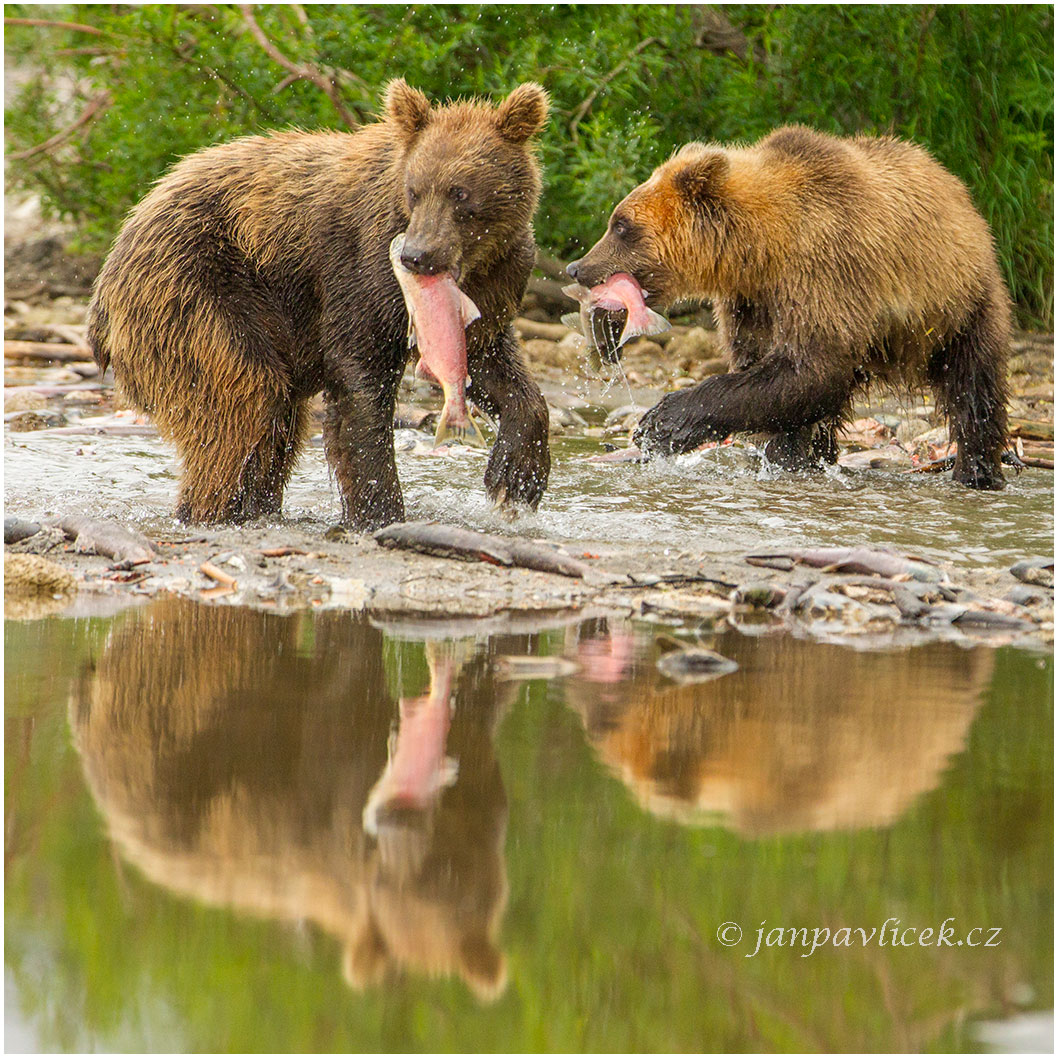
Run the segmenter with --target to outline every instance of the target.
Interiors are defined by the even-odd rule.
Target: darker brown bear
[[[361,529],[403,520],[404,509],[394,461],[392,423],[396,391],[408,356],[408,314],[387,254],[392,238],[407,231],[403,264],[419,273],[451,272],[482,314],[467,330],[470,397],[500,421],[484,480],[491,498],[537,506],[550,468],[547,406],[520,357],[511,324],[536,254],[531,223],[540,192],[540,173],[529,142],[547,118],[547,96],[538,85],[524,83],[497,107],[476,101],[433,108],[426,97],[399,79],[388,86],[383,119],[354,133],[282,131],[209,148],[182,160],[130,214],[97,281],[89,317],[89,338],[101,368],[112,362],[123,391],[175,441],[184,463],[177,517],[194,522],[237,521],[277,511],[305,431],[307,399],[323,389],[327,403],[325,446],[341,492],[344,520]]]
[[[677,453],[738,431],[775,433],[766,450],[775,461],[793,467],[836,458],[834,427],[849,410],[854,389],[871,379],[931,386],[958,442],[954,479],[973,488],[999,489],[1005,485],[999,463],[1006,440],[1005,367],[1009,337],[1009,299],[999,272],[991,234],[962,183],[917,146],[890,138],[836,138],[794,125],[777,130],[750,148],[688,144],[615,207],[606,235],[569,272],[589,287],[620,271],[632,274],[658,306],[686,298],[710,298],[733,371],[666,397],[643,418],[635,436],[648,452]]]

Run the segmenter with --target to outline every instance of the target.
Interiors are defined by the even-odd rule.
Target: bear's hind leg
[[[997,491],[1006,487],[1001,468],[1002,453],[1007,441],[1007,423],[1005,369],[1008,335],[1004,312],[992,301],[985,302],[973,313],[966,328],[932,356],[929,367],[929,380],[940,408],[948,418],[952,439],[958,445],[952,479],[968,487]]]
[[[232,414],[209,423],[208,430],[181,431],[178,425],[169,428],[183,456],[183,471],[176,517],[190,523],[237,523],[280,512],[284,488],[297,457],[303,437],[306,418],[302,403],[280,401],[274,393],[266,400],[259,394],[244,401]]]
[[[277,515],[281,509],[284,490],[301,448],[308,421],[305,404],[301,401],[274,409],[269,426],[253,449],[243,468],[238,494],[242,507],[242,517],[246,519],[267,515]]]

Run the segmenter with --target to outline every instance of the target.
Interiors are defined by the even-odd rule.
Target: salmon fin
[[[473,322],[481,317],[480,311],[474,302],[464,293],[460,289],[460,308],[464,329]]]
[[[581,332],[581,314],[576,312],[572,312],[563,315],[559,318],[562,324],[579,333]]]
[[[655,335],[670,329],[672,324],[664,317],[653,310],[647,308],[647,324],[641,328],[633,328],[631,322],[631,313],[618,341],[618,346],[621,347],[634,337]]]
[[[437,424],[435,435],[435,445],[439,446],[447,441],[455,441],[465,445],[477,447],[489,447],[479,427],[472,416],[468,412],[466,425],[456,425],[448,422],[449,410],[447,405],[443,408]]]

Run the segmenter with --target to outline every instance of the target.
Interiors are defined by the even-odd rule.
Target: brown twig
[[[4,17],[4,25],[11,25],[45,27],[80,32],[96,35],[105,35],[104,31],[92,26],[76,23],[40,19]]]
[[[266,35],[254,16],[254,4],[239,4],[239,9],[250,32],[259,45],[272,60],[296,79],[304,79],[316,85],[328,98],[344,124],[351,129],[358,128],[360,124],[351,112],[345,106],[338,90],[335,77],[314,66],[307,64],[298,64],[286,57]]]
[[[603,77],[595,88],[582,102],[574,113],[569,125],[570,137],[575,144],[580,142],[577,129],[580,122],[584,118],[602,89],[623,71],[633,59],[647,48],[650,44],[661,43],[658,37],[648,37],[635,46],[620,62]]]
[[[212,580],[230,589],[236,586],[236,579],[219,568],[209,561],[204,561],[199,568],[201,572]]]
[[[9,160],[23,160],[48,151],[66,141],[75,131],[91,121],[100,110],[110,105],[111,99],[109,92],[104,91],[94,98],[78,118],[68,126],[45,141],[33,147],[8,155]]]

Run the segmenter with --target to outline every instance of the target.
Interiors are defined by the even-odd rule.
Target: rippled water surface
[[[163,598],[108,618],[10,622],[5,627],[6,1048],[39,1050],[322,1051],[867,1051],[980,1049],[985,1038],[1002,1040],[1015,1015],[1038,1033],[1052,994],[1052,658],[1017,650],[938,644],[901,651],[857,651],[786,636],[719,634],[703,643],[738,663],[732,674],[682,685],[657,669],[681,629],[603,620],[529,624],[513,617],[506,634],[478,632],[473,624],[382,623],[349,612],[284,616]],[[760,497],[777,483],[717,476],[704,485],[676,470],[646,478],[657,491],[697,492],[704,507],[723,497],[733,505],[734,484]],[[585,517],[595,534],[619,539],[622,528],[600,511],[566,509],[558,498],[539,522],[551,531]],[[403,464],[415,504],[432,514],[444,508],[419,475],[427,463]],[[903,503],[952,495],[943,482],[903,485]],[[611,477],[614,510],[644,479],[633,470]],[[172,484],[162,476],[128,500],[134,509]],[[326,478],[299,482],[293,505],[307,505]],[[874,486],[830,484],[831,497],[862,496]],[[36,484],[42,507],[61,484],[43,474]],[[649,523],[699,535],[671,512]],[[143,468],[165,466],[154,446],[143,446]],[[791,517],[780,496],[759,519]],[[98,486],[87,478],[67,485],[79,496]],[[572,464],[555,484],[583,480]],[[872,533],[888,520],[871,511]]]
[[[482,488],[486,453],[465,449],[441,457],[398,452],[398,467],[410,519],[427,518],[459,522],[474,528],[585,542],[640,543],[643,547],[734,554],[768,543],[889,545],[962,564],[1005,566],[1029,554],[1052,554],[1053,473],[1035,470],[1009,476],[1004,493],[982,494],[953,485],[949,475],[924,475],[878,470],[833,470],[824,474],[791,474],[762,469],[743,453],[729,448],[693,454],[657,465],[602,465],[584,461],[601,450],[598,441],[575,437],[554,442],[552,481],[539,511],[510,525],[492,511]],[[70,437],[8,435],[5,448],[6,496],[9,512],[27,516],[79,512],[105,513],[154,531],[170,528],[178,480],[174,451],[161,440],[113,437],[86,438],[82,445]],[[304,455],[285,496],[284,517],[324,528],[338,521],[340,509],[321,448],[310,448]],[[422,433],[398,432],[399,445],[425,447]]]

